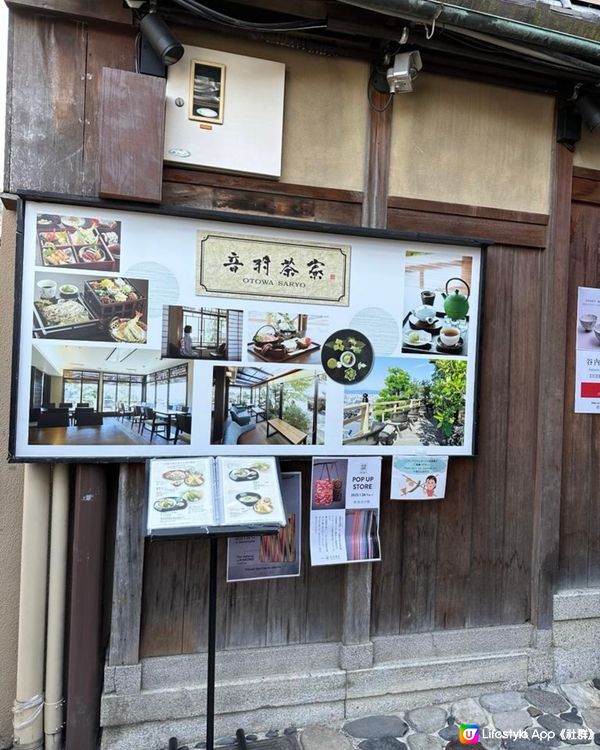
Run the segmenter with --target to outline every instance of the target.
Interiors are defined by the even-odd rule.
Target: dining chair
[[[165,440],[169,440],[170,424],[170,419],[157,416],[155,411],[151,408],[145,406],[144,411],[145,415],[141,424],[141,434],[145,430],[149,430],[151,434],[150,441],[152,441],[154,436],[157,435],[164,438]]]
[[[178,414],[175,415],[176,423],[176,429],[174,439],[174,444],[176,444],[180,438],[183,442],[190,443],[191,439],[191,429],[192,415],[188,414]]]
[[[131,428],[137,425],[139,431],[142,418],[142,407],[139,405],[135,405],[133,408],[131,418]]]

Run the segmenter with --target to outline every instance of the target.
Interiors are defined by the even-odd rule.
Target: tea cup
[[[428,290],[422,290],[421,293],[421,298],[423,305],[433,306],[435,298],[435,292]]]
[[[459,342],[460,338],[460,331],[457,327],[451,326],[444,326],[440,331],[439,337],[442,344],[447,347],[452,347],[456,346]]]
[[[593,330],[597,320],[597,315],[589,313],[580,316],[580,323],[584,330],[584,331],[589,332]]]
[[[43,279],[37,282],[37,286],[40,291],[41,298],[46,299],[52,299],[56,297],[57,286],[56,282],[50,279]]]

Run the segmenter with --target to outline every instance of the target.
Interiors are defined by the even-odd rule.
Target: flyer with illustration
[[[287,524],[275,534],[260,536],[249,536],[230,538],[228,542],[227,575],[227,582],[299,576],[301,563],[301,472],[289,472],[281,474],[281,489]]]
[[[310,537],[311,562],[313,566],[376,560],[381,558],[379,531],[379,520],[381,469],[381,457],[357,457],[347,458],[325,457],[313,459],[311,489]]]
[[[417,500],[440,499],[445,496],[448,461],[448,456],[397,456],[393,456],[392,465],[391,490],[390,498],[400,500]]]

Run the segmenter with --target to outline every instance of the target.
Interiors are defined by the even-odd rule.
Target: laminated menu
[[[156,459],[148,462],[148,494],[147,535],[207,534],[251,532],[255,527],[259,532],[269,528],[275,529],[287,525],[281,492],[278,465],[274,457],[244,457],[239,457]]]

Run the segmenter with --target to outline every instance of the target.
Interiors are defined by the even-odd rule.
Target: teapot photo
[[[442,292],[444,311],[448,317],[453,320],[466,319],[469,309],[469,303],[468,299],[470,295],[470,288],[466,281],[457,277],[453,277],[446,282],[445,293]],[[451,294],[448,290],[448,284],[454,280],[460,281],[467,288],[467,297],[456,289]]]
[[[426,323],[431,324],[435,321],[436,315],[434,307],[430,305],[422,305],[414,309],[414,316],[419,320]]]

